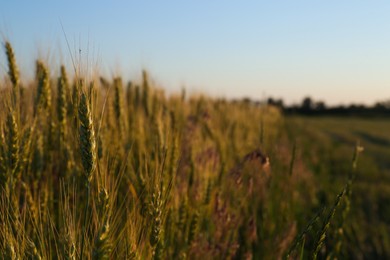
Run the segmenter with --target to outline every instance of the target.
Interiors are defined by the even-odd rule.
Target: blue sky
[[[33,74],[35,58],[44,58],[56,69],[60,63],[65,63],[72,70],[70,55],[62,28],[62,23],[72,54],[86,74],[96,69],[108,77],[119,74],[128,79],[140,79],[141,68],[147,68],[156,83],[171,92],[179,91],[183,86],[191,92],[201,92],[216,96],[235,97],[247,96],[256,99],[271,96],[283,98],[286,103],[299,102],[306,94],[331,104],[348,103],[369,103],[390,98],[390,1],[331,0],[327,1],[190,1],[77,1],[2,1],[0,11],[0,33],[3,39],[9,39],[13,45],[22,74],[27,78]],[[6,60],[3,51],[0,55],[0,75],[6,74]]]

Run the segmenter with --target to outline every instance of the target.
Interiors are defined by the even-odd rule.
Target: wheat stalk
[[[142,102],[143,106],[146,116],[149,116],[150,112],[149,110],[150,110],[149,106],[150,106],[149,102],[150,98],[150,91],[148,75],[146,71],[147,70],[143,70],[142,75],[143,79],[142,86],[143,93],[142,94]]]
[[[10,78],[11,82],[13,86],[12,93],[13,93],[12,98],[12,102],[15,109],[17,105],[19,100],[19,83],[20,85],[19,71],[17,66],[15,56],[11,45],[7,40],[4,45],[5,47],[8,64],[8,74]]]
[[[100,220],[99,222],[101,226],[100,227],[94,241],[92,256],[93,259],[109,259],[112,251],[113,246],[110,234],[110,225],[111,207],[109,199],[110,199],[107,189],[102,188],[99,194],[98,207],[98,211],[100,214]]]
[[[60,138],[60,143],[64,140],[65,136],[66,126],[67,107],[66,100],[68,88],[68,82],[65,67],[61,65],[61,75],[58,79],[57,88],[57,116],[59,124]]]
[[[6,123],[7,127],[7,131],[6,136],[7,136],[8,156],[8,177],[7,175],[8,182],[8,186],[9,192],[12,192],[15,184],[15,181],[17,173],[17,169],[19,161],[19,133],[14,112],[10,110],[7,116]]]
[[[51,106],[51,92],[49,74],[48,70],[44,64],[43,62],[38,60],[36,63],[36,76],[38,83],[37,93],[35,103],[35,110],[36,112],[41,108],[46,110],[49,111]]]
[[[82,92],[78,111],[79,119],[79,140],[81,153],[81,157],[82,163],[84,170],[84,176],[86,181],[87,193],[87,198],[85,210],[84,215],[84,231],[86,231],[87,215],[88,215],[90,194],[92,178],[93,178],[93,173],[96,167],[97,162],[96,153],[96,144],[94,130],[90,108],[89,105],[90,105],[84,92],[83,94]],[[84,233],[82,237],[81,252],[81,258],[83,257],[84,241]]]
[[[93,173],[96,167],[96,143],[94,130],[91,113],[89,105],[86,95],[82,93],[79,105],[78,113],[79,117],[79,138],[81,154],[82,163],[87,181],[89,183],[92,181]]]

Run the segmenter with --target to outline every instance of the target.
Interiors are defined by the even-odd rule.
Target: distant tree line
[[[333,106],[327,106],[325,102],[321,101],[314,101],[311,97],[307,97],[303,98],[301,104],[297,104],[289,106],[284,105],[283,99],[275,99],[271,97],[267,99],[267,104],[278,107],[286,114],[292,115],[293,114],[312,116],[330,115],[337,116],[390,116],[390,100],[378,102],[371,106],[367,106],[362,104],[356,104]]]

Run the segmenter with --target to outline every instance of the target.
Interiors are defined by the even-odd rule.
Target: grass
[[[50,78],[49,68],[41,61],[36,62],[36,79],[21,86],[15,57],[10,44],[5,43],[9,66],[9,79],[2,83],[0,99],[0,173],[1,189],[0,212],[0,256],[6,259],[58,259],[273,259],[307,257],[344,256],[345,252],[350,257],[358,256],[360,248],[353,248],[353,242],[338,235],[350,217],[349,211],[360,212],[354,205],[359,187],[360,169],[352,186],[353,178],[344,178],[339,185],[332,186],[333,181],[326,177],[328,171],[333,174],[326,157],[313,162],[306,152],[312,147],[299,139],[303,135],[325,141],[312,148],[319,150],[314,155],[322,156],[321,149],[328,149],[328,141],[321,136],[321,131],[305,129],[298,121],[290,122],[273,106],[259,106],[246,101],[231,101],[200,96],[186,97],[185,92],[167,97],[162,90],[155,88],[152,80],[145,70],[142,74],[142,81],[124,83],[119,76],[111,80],[99,77],[87,81],[80,75],[73,79],[69,78],[63,66],[56,77]],[[340,156],[338,162],[344,173],[352,173],[351,160]]]
[[[350,166],[348,162],[351,158],[351,146],[358,141],[364,146],[364,152],[359,161],[350,201],[350,211],[343,232],[344,245],[343,252],[345,257],[350,256],[372,258],[387,258],[390,254],[389,240],[390,226],[388,199],[390,195],[390,165],[388,161],[390,154],[390,134],[389,129],[390,123],[387,119],[379,118],[369,119],[365,118],[303,117],[292,117],[286,119],[289,130],[298,140],[307,165],[315,172],[319,181],[321,193],[319,195],[325,203],[330,200],[340,187],[345,184]]]

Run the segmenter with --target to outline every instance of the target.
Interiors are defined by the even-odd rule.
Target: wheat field
[[[329,202],[324,204],[316,194],[319,190],[316,177],[305,163],[298,145],[287,135],[285,118],[276,107],[253,103],[246,100],[234,101],[209,97],[205,95],[187,96],[185,92],[169,95],[154,85],[152,77],[144,70],[140,82],[124,82],[120,76],[108,79],[98,75],[90,79],[79,74],[69,78],[66,67],[52,68],[39,59],[36,63],[34,80],[25,83],[20,80],[16,56],[9,41],[3,44],[8,61],[8,78],[0,84],[0,259],[297,259],[319,259],[355,256],[344,247],[343,227],[348,220],[357,157],[363,148],[357,144],[349,170],[350,176]]]

